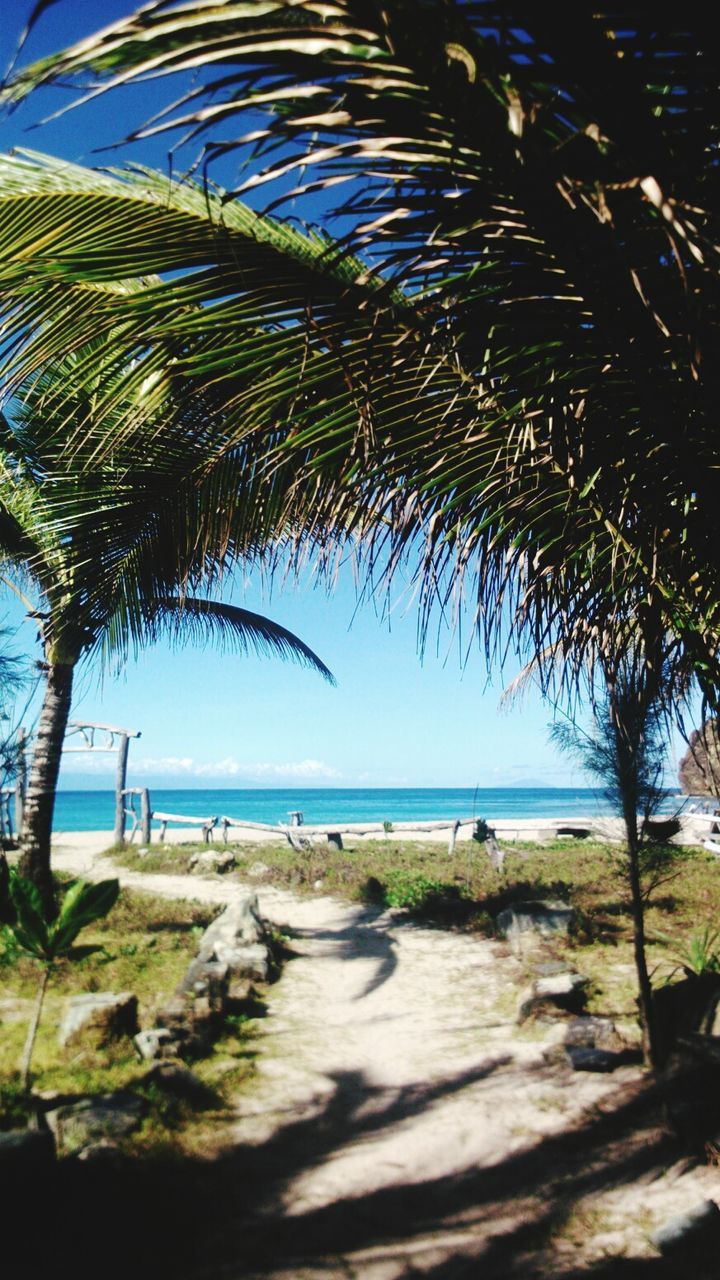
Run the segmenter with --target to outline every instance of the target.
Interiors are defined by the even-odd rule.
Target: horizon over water
[[[398,822],[435,819],[572,818],[612,813],[601,792],[592,788],[508,787],[487,788],[253,788],[179,789],[151,788],[151,808],[193,817],[225,816],[270,824],[287,823],[291,811],[302,811],[306,823],[382,821]],[[115,797],[112,790],[67,790],[57,792],[53,828],[57,832],[113,829]]]

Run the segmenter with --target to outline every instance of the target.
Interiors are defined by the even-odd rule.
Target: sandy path
[[[364,910],[320,895],[302,898],[267,886],[259,894],[263,915],[289,930],[295,955],[269,993],[268,1016],[262,1023],[255,1086],[239,1099],[233,1138],[240,1148],[256,1153],[257,1185],[234,1225],[244,1241],[246,1268],[198,1269],[203,1276],[270,1276],[292,1280],[358,1276],[365,1280],[391,1280],[410,1275],[456,1276],[563,1275],[592,1259],[654,1257],[647,1235],[653,1226],[719,1192],[716,1169],[677,1170],[676,1154],[632,1101],[643,1092],[641,1072],[629,1066],[608,1076],[574,1072],[544,1060],[553,1029],[520,1033],[514,1019],[521,969],[502,944],[410,925],[397,913]],[[119,868],[122,883],[166,895],[222,903],[244,890],[221,879],[136,873]],[[105,839],[88,835],[56,842],[55,865],[94,878],[119,871],[97,855]]]

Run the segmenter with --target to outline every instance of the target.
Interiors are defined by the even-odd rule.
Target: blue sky
[[[549,745],[547,727],[553,711],[532,691],[515,711],[498,712],[499,695],[515,669],[494,673],[491,685],[478,649],[467,656],[447,632],[432,638],[420,662],[414,610],[398,599],[388,622],[367,605],[357,610],[355,588],[348,569],[331,595],[308,580],[275,591],[269,601],[254,578],[239,580],[225,598],[266,613],[301,636],[325,661],[338,680],[335,689],[298,665],[191,648],[173,652],[163,645],[147,651],[115,679],[87,666],[78,678],[73,717],[107,722],[142,730],[142,738],[131,746],[130,767],[134,782],[170,786],[492,786],[585,785],[581,772]],[[154,140],[119,151],[93,154],[93,148],[117,141],[125,129],[147,117],[164,98],[168,85],[114,93],[28,133],[27,126],[68,99],[59,89],[39,95],[0,123],[0,151],[22,145],[88,164],[117,164],[127,157],[167,169],[167,140]],[[131,0],[60,0],[46,12],[22,60],[56,49],[132,10]],[[63,765],[62,786],[111,785],[113,758],[70,755]],[[0,60],[4,68],[31,6],[28,0],[4,0]],[[11,598],[0,596],[0,617],[15,635],[14,648],[35,653],[32,625]],[[219,180],[231,184],[233,173],[214,171]]]

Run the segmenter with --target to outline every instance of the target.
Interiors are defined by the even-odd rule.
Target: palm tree
[[[25,805],[20,872],[37,886],[49,916],[55,907],[49,854],[52,814],[63,740],[70,710],[74,673],[79,663],[95,656],[121,663],[131,649],[151,643],[165,633],[175,640],[202,639],[298,660],[332,680],[329,670],[301,640],[272,620],[215,599],[214,589],[224,568],[240,558],[261,560],[263,543],[254,543],[242,520],[243,495],[252,506],[253,480],[243,478],[244,457],[225,467],[226,501],[238,509],[235,520],[223,522],[222,545],[214,537],[213,513],[219,498],[217,474],[204,483],[188,464],[185,483],[170,479],[162,460],[169,449],[193,450],[177,421],[153,439],[148,433],[142,454],[123,446],[118,428],[112,459],[96,467],[68,466],[57,446],[54,407],[86,423],[93,410],[87,402],[87,379],[78,391],[78,365],[94,364],[96,385],[107,391],[114,378],[117,427],[139,410],[131,378],[120,384],[120,372],[106,366],[106,344],[101,339],[77,356],[68,356],[33,379],[11,405],[11,415],[0,422],[0,517],[4,571],[15,575],[15,587],[39,625],[45,687]],[[28,579],[41,606],[34,609],[22,590]]]
[[[73,48],[16,73],[5,96],[15,101],[39,83],[93,80],[85,99],[139,76],[212,69],[133,137],[181,125],[205,140],[204,164],[233,148],[254,167],[240,190],[267,184],[268,197],[282,202],[296,174],[295,201],[320,188],[378,281],[412,296],[417,316],[403,323],[426,347],[423,383],[415,379],[417,346],[406,344],[394,403],[375,362],[350,374],[366,391],[365,413],[306,412],[300,433],[301,459],[318,491],[318,519],[354,519],[367,502],[370,527],[395,559],[413,556],[427,602],[447,604],[470,575],[477,597],[477,624],[489,655],[500,651],[507,629],[533,652],[559,645],[571,683],[588,655],[609,656],[624,636],[659,670],[668,649],[677,666],[694,672],[709,699],[717,699],[720,590],[720,512],[715,498],[718,275],[716,75],[707,57],[709,30],[698,8],[682,16],[633,6],[618,19],[613,9],[495,4],[488,0],[343,0],[320,6],[277,0],[261,5],[161,0]],[[213,141],[213,128],[237,117],[237,141]],[[419,408],[409,408],[407,389],[422,390]]]

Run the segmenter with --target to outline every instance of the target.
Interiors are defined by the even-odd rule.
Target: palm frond
[[[274,656],[295,661],[314,670],[330,683],[335,685],[335,678],[319,657],[299,638],[281,625],[266,617],[246,609],[209,599],[187,596],[159,598],[145,602],[142,609],[144,637],[154,640],[165,634],[175,643],[213,643],[241,653],[252,651],[259,655]]]
[[[206,140],[205,163],[231,146],[251,169],[245,189],[266,188],[269,200],[296,170],[310,174],[298,196],[323,188],[349,231],[317,266],[351,264],[364,313],[347,316],[337,291],[320,294],[309,315],[256,287],[238,302],[222,292],[227,267],[197,262],[189,288],[153,286],[117,326],[136,352],[146,331],[180,358],[179,373],[225,413],[219,448],[207,448],[213,467],[233,442],[257,443],[256,461],[300,539],[326,540],[342,527],[367,540],[370,568],[410,561],[421,583],[425,626],[434,606],[447,611],[472,590],[477,626],[489,657],[501,655],[509,633],[531,653],[554,645],[570,674],[629,634],[650,651],[665,647],[696,671],[709,697],[718,689],[719,519],[714,493],[717,450],[714,417],[718,332],[717,110],[718,83],[701,14],[647,16],[645,9],[578,11],[561,20],[538,6],[501,6],[486,0],[313,5],[162,2],[14,79],[10,96],[39,83],[91,73],[101,89],[142,75],[189,71],[203,52],[219,74],[182,94],[149,128],[182,125]],[[44,329],[37,360],[62,350],[63,322]],[[235,115],[240,132],[235,142],[213,144],[211,129]],[[98,295],[93,319],[110,330],[120,313]],[[29,330],[41,304],[15,299]],[[177,318],[159,318],[174,295]]]

